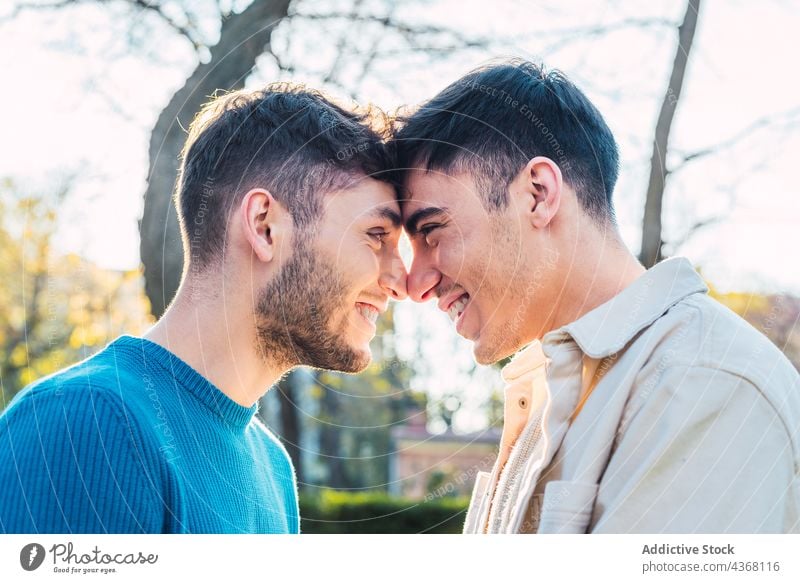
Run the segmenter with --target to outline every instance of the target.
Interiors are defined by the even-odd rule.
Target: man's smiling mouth
[[[367,320],[370,324],[375,325],[380,313],[377,307],[373,306],[374,305],[358,302],[355,305],[356,310],[363,318]]]
[[[468,293],[464,293],[451,303],[447,311],[451,321],[456,322],[465,310],[470,300],[470,297]]]

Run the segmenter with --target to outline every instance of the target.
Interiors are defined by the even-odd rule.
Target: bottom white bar
[[[176,577],[181,581],[263,577],[268,580],[297,578],[299,583],[316,577],[327,583],[339,581],[426,582],[477,581],[573,581],[580,577],[595,581],[800,581],[800,535],[588,535],[538,536],[532,535],[478,536],[442,535],[312,535],[288,536],[223,535],[0,535],[0,582],[65,580],[142,581]]]

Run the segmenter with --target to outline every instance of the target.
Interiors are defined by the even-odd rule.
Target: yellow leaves
[[[9,358],[10,363],[16,367],[21,367],[27,364],[29,359],[27,348],[24,343],[19,343],[14,349],[11,354]]]
[[[746,292],[720,292],[710,281],[704,280],[709,290],[709,296],[717,300],[742,317],[762,314],[770,310],[770,298],[761,294]],[[702,274],[698,268],[698,273]]]
[[[725,294],[715,293],[712,296],[733,311],[742,317],[751,315],[761,314],[770,310],[770,301],[766,296],[754,293],[740,292],[730,292]]]
[[[726,294],[725,303],[734,311],[743,315],[749,313],[766,311],[769,307],[769,302],[765,297],[755,294],[733,293],[735,294]]]
[[[84,336],[82,327],[76,327],[72,332],[69,338],[69,346],[72,348],[77,350],[79,348],[83,345]]]
[[[35,364],[35,369],[38,377],[49,375],[59,370],[68,364],[64,357],[63,351],[59,350],[55,350],[47,355],[47,357],[39,359]]]
[[[81,257],[74,253],[69,253],[64,258],[66,266],[69,270],[74,270],[78,268],[81,262]]]
[[[69,339],[69,344],[71,348],[78,349],[85,346],[90,347],[104,345],[109,339],[107,330],[100,322],[90,322],[86,325],[76,327],[72,332]]]
[[[19,382],[21,386],[27,385],[35,381],[40,376],[31,368],[26,366],[20,373],[19,378]]]
[[[0,203],[0,355],[5,356],[0,362],[4,396],[12,395],[27,384],[84,358],[87,353],[84,348],[97,349],[122,333],[141,334],[142,324],[153,322],[145,296],[141,270],[121,272],[99,268],[75,253],[60,254],[53,237],[58,221],[58,207],[51,200],[15,193]],[[16,345],[25,334],[28,342],[22,346]]]

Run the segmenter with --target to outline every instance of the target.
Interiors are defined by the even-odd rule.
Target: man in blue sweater
[[[142,338],[123,335],[93,357],[27,387],[8,405],[0,420],[0,533],[297,533],[299,528],[296,482],[290,459],[280,443],[255,416],[259,398],[284,374],[298,364],[353,373],[363,370],[370,360],[369,342],[375,333],[375,320],[391,298],[402,299],[406,296],[406,272],[397,250],[401,218],[394,188],[387,178],[392,159],[368,116],[339,107],[314,90],[282,84],[259,91],[230,93],[208,103],[192,124],[183,154],[175,201],[183,237],[185,266],[180,289],[162,319]]]

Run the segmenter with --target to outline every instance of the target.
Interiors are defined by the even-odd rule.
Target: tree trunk
[[[345,472],[341,455],[341,429],[337,424],[341,422],[339,394],[336,390],[326,387],[323,392],[320,404],[320,412],[319,417],[321,422],[320,433],[320,443],[319,448],[322,459],[327,470],[327,478],[325,482],[326,487],[337,489],[349,488],[349,484]]]
[[[648,269],[662,259],[662,219],[663,197],[667,172],[666,165],[670,131],[675,112],[682,90],[686,68],[688,61],[698,19],[701,0],[688,0],[684,19],[678,30],[679,39],[668,87],[661,106],[654,137],[649,181],[645,205],[640,256],[640,260]]]
[[[178,157],[187,136],[182,128],[188,127],[194,115],[217,89],[231,90],[241,88],[259,56],[269,47],[272,31],[287,13],[291,0],[256,0],[241,13],[231,15],[222,23],[219,41],[212,49],[209,63],[200,63],[181,89],[175,93],[167,106],[161,113],[151,134],[149,154],[150,166],[143,215],[139,225],[141,239],[140,254],[144,266],[145,288],[154,316],[160,317],[173,297],[178,287],[183,269],[183,252],[175,208],[172,199],[179,163]]]
[[[278,391],[278,398],[280,403],[281,437],[285,447],[291,458],[295,469],[298,485],[301,486],[305,483],[304,479],[300,441],[301,429],[299,415],[298,400],[302,389],[300,371],[293,371],[282,380],[274,390]]]

